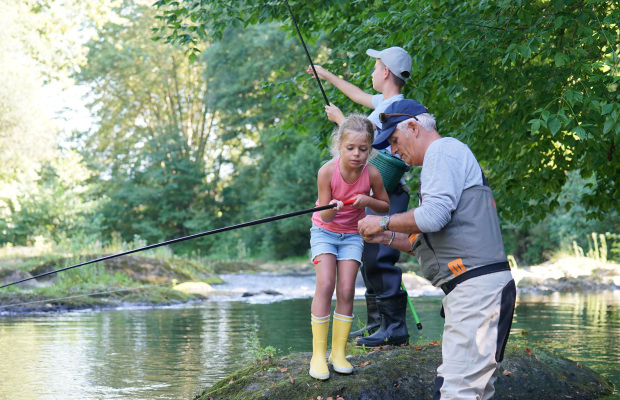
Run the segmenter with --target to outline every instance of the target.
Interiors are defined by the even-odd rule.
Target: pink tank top
[[[370,195],[370,179],[367,165],[364,166],[361,174],[357,181],[351,184],[344,181],[340,172],[339,163],[340,157],[336,158],[332,177],[330,185],[332,199],[337,199],[343,201],[351,198],[358,194]],[[313,212],[312,221],[315,225],[333,232],[342,233],[358,233],[358,221],[365,217],[365,208],[355,208],[349,205],[345,205],[342,210],[338,212],[332,221],[328,222],[324,222],[320,216],[320,212]],[[316,206],[320,205],[317,199]]]

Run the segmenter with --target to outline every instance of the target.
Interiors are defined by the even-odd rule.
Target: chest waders
[[[400,257],[400,251],[386,245],[373,243],[365,243],[362,258],[363,263],[360,269],[366,287],[367,321],[366,326],[350,335],[354,337],[359,337],[356,342],[357,346],[376,347],[384,345],[398,345],[408,343],[409,335],[406,320],[406,313],[408,294],[401,288],[402,276],[402,270],[396,265]],[[398,179],[392,178],[386,180],[390,188],[388,192],[390,203],[389,215],[405,212],[408,208],[409,194],[401,188],[400,182],[404,169],[396,172]],[[380,172],[384,170],[382,177],[391,163],[384,163],[381,167]],[[368,215],[376,214],[367,208],[366,211]]]
[[[433,399],[472,398],[491,399],[494,394],[494,376],[501,361],[510,332],[516,297],[516,289],[505,254],[494,199],[483,174],[483,185],[471,187],[463,191],[460,201],[448,224],[441,231],[419,234],[411,246],[418,258],[423,274],[433,285],[442,289],[447,294],[442,301],[442,315],[445,319],[442,343],[442,364],[438,367]]]

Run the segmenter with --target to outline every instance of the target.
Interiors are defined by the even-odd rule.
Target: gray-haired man
[[[438,367],[434,399],[491,399],[494,393],[494,374],[501,362],[510,331],[516,296],[516,290],[504,250],[493,196],[485,177],[475,157],[466,145],[453,138],[442,138],[436,130],[434,117],[420,104],[412,100],[403,100],[390,105],[380,117],[384,126],[372,145],[378,149],[391,145],[392,152],[398,153],[407,164],[422,166],[418,208],[384,218],[377,216],[367,216],[358,223],[360,233],[366,241],[374,243],[391,243],[392,247],[415,254],[419,261],[424,275],[433,285],[441,288],[446,294],[443,300],[442,314],[445,318],[442,346],[442,364]]]

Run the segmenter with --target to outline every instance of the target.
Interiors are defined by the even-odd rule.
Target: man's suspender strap
[[[457,285],[469,279],[480,276],[503,271],[510,271],[510,267],[508,261],[503,262],[495,263],[469,270],[445,283],[440,286],[446,295],[450,293]]]

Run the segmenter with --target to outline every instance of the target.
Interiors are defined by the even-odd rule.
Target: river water
[[[276,348],[279,354],[311,351],[309,312],[314,283],[312,276],[280,276],[255,274],[225,277],[229,283],[219,288],[228,290],[228,295],[215,296],[211,301],[166,308],[144,308],[136,307],[112,310],[0,317],[0,399],[63,399],[121,399],[126,400],[191,399],[203,389],[251,360],[268,346]],[[588,294],[519,294],[510,344],[549,348],[601,373],[620,388],[620,290]],[[441,338],[442,320],[439,316],[441,296],[423,294],[412,299],[424,329],[419,332],[409,315],[411,342],[426,343]],[[360,322],[365,320],[365,307],[362,288],[358,288],[354,311]],[[265,290],[276,288],[282,295],[260,294]],[[255,292],[259,295],[242,297],[243,292]],[[610,398],[619,399],[620,395],[616,394]]]

